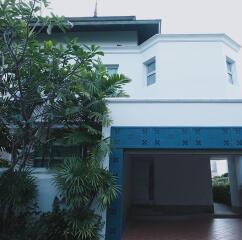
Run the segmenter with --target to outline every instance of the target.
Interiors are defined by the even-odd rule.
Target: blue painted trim
[[[242,150],[242,127],[111,127],[111,139],[113,144],[113,148],[109,163],[109,170],[117,177],[117,181],[121,188],[121,192],[118,199],[113,202],[107,211],[106,240],[122,240],[123,224],[123,171],[124,149],[192,149],[236,150]]]

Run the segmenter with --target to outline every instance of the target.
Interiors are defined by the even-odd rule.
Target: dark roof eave
[[[152,25],[157,27],[157,33],[160,33],[161,31],[161,20],[144,20],[126,21],[87,21],[89,22],[81,21],[76,21],[72,22],[70,19],[69,21],[73,23],[73,27],[89,27],[87,26],[94,27],[98,27],[102,26],[105,30],[105,27],[111,26],[115,27],[116,26],[117,28],[121,26],[125,31],[125,27],[127,27],[127,31],[130,26],[137,27],[137,28],[140,27],[152,26]],[[71,32],[71,29],[70,30]]]
[[[157,34],[161,33],[161,19],[143,20],[138,20],[133,16],[125,16],[123,17],[67,17],[66,19],[72,23],[73,27],[67,30],[67,32],[82,32],[87,31],[89,32],[94,31],[98,32],[99,31],[137,31],[138,37],[138,44],[140,44],[148,39],[153,36]],[[54,26],[53,32],[58,32],[61,30]]]
[[[68,19],[71,22],[76,26],[86,26],[91,25],[89,26],[98,25],[104,25],[102,26],[109,25],[148,25],[146,24],[151,25],[152,24],[157,25],[155,24],[160,25],[161,21],[162,20],[145,20],[127,21],[72,21]]]

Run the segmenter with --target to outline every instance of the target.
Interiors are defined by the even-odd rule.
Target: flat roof
[[[69,32],[91,32],[114,31],[137,31],[138,39],[138,44],[142,43],[153,36],[161,32],[161,19],[147,20],[137,20],[135,16],[99,16],[97,17],[66,17],[66,19],[72,23],[73,27],[66,31]],[[53,30],[53,32],[58,32],[60,31],[56,26]]]

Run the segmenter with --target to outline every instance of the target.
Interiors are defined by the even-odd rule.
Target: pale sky
[[[147,0],[98,0],[98,16],[114,16],[135,15],[139,19],[162,19],[162,24],[161,29],[162,33],[225,33],[227,34],[241,45],[242,45],[242,0]],[[95,0],[50,0],[53,12],[59,15],[80,17],[87,16],[93,16]],[[242,65],[242,50],[241,48],[240,57],[241,67]]]

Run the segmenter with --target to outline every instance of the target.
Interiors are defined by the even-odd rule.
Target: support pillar
[[[229,179],[230,183],[231,198],[232,208],[237,211],[240,212],[242,212],[242,157],[230,157],[228,160]]]

